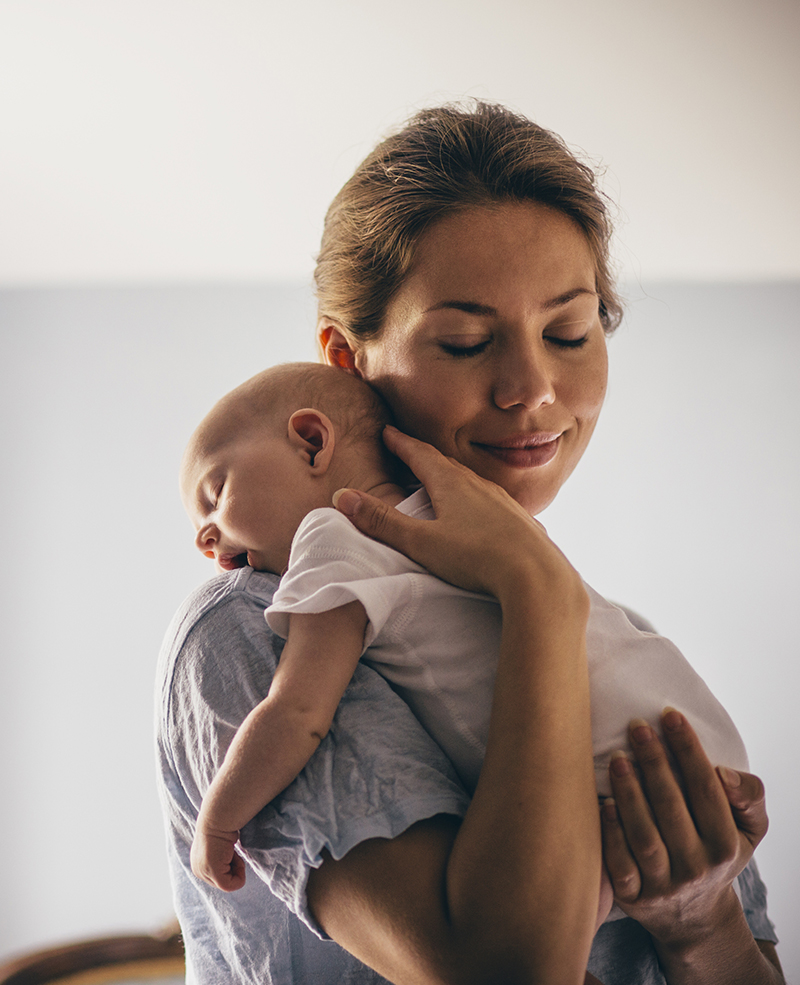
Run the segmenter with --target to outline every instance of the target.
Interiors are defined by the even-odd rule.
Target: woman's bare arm
[[[581,644],[562,638],[551,647],[536,639],[536,617],[515,619],[513,610],[504,619],[504,636],[486,761],[465,821],[439,817],[417,824],[396,839],[364,842],[338,862],[330,859],[309,878],[309,902],[316,919],[335,940],[393,982],[522,983],[582,983],[594,929],[600,880],[599,830],[589,737],[579,733],[589,717],[587,688],[581,687]],[[535,684],[538,670],[556,692],[568,694],[561,703],[544,698],[545,686]]]
[[[468,589],[494,593],[503,610],[503,629],[486,757],[474,798],[463,822],[444,816],[420,822],[396,839],[364,842],[339,861],[328,859],[309,879],[309,902],[317,920],[336,941],[394,982],[418,982],[583,984],[594,929],[600,882],[600,841],[592,758],[585,640],[588,600],[580,578],[537,524],[502,490],[443,457],[431,447],[402,436],[389,439],[428,488],[438,519],[418,522],[352,491],[338,500],[360,529],[398,548],[441,577]]]

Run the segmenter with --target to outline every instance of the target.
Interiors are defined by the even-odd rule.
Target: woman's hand
[[[543,589],[551,598],[558,591],[562,600],[571,596],[565,590],[567,586],[574,587],[576,597],[584,593],[581,580],[564,556],[549,539],[543,527],[499,486],[478,476],[460,463],[444,456],[432,446],[406,435],[392,427],[386,427],[383,438],[389,450],[403,460],[425,486],[431,499],[436,517],[434,521],[423,521],[408,517],[377,499],[355,490],[339,490],[334,503],[362,532],[400,551],[442,579],[467,590],[488,593],[502,600],[505,591],[513,591],[521,566],[528,573],[533,562],[540,570]]]
[[[681,714],[669,708],[662,717],[664,737],[678,770],[677,778],[668,761],[665,747],[645,721],[631,722],[630,743],[642,775],[640,782],[627,756],[612,758],[610,774],[614,797],[602,808],[604,859],[619,907],[651,933],[665,968],[669,982],[738,982],[740,977],[729,977],[723,966],[729,961],[741,971],[751,961],[752,973],[767,977],[743,977],[742,982],[772,982],[772,969],[760,969],[761,959],[731,884],[745,866],[768,829],[763,786],[756,776],[723,769],[715,770],[706,757],[693,729]]]

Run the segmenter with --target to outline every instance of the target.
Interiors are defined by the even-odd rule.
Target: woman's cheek
[[[573,381],[572,387],[573,405],[576,409],[577,415],[593,423],[597,418],[603,405],[606,393],[608,380],[608,361],[604,340],[602,349],[586,366],[583,373],[577,374]]]
[[[408,367],[407,371],[379,377],[368,381],[380,392],[391,408],[398,427],[423,440],[431,441],[434,434],[438,432],[447,413],[448,398],[453,389],[446,382],[434,378],[430,367]]]

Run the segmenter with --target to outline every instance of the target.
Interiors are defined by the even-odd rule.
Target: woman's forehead
[[[511,292],[523,290],[545,308],[570,294],[595,293],[595,263],[589,243],[578,225],[563,213],[538,203],[526,202],[473,207],[445,217],[425,232],[418,242],[414,259],[397,295],[420,294],[431,307],[443,307],[452,302],[489,307],[506,299]]]

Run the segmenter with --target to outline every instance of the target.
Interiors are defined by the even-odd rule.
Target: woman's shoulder
[[[207,700],[216,700],[230,690],[230,680],[245,678],[247,671],[262,673],[267,662],[266,655],[272,653],[275,663],[283,644],[266,625],[264,613],[280,581],[277,576],[246,567],[215,577],[196,588],[184,601],[173,618],[162,641],[157,670],[157,700],[160,704],[160,717],[166,721],[175,710],[176,695],[194,692],[203,694]]]
[[[275,574],[255,571],[247,566],[234,571],[221,574],[200,585],[189,594],[177,611],[167,630],[162,647],[162,652],[172,653],[179,652],[189,636],[202,627],[205,632],[215,634],[218,624],[241,617],[241,610],[253,610],[261,613],[270,603],[279,583],[279,579]]]

